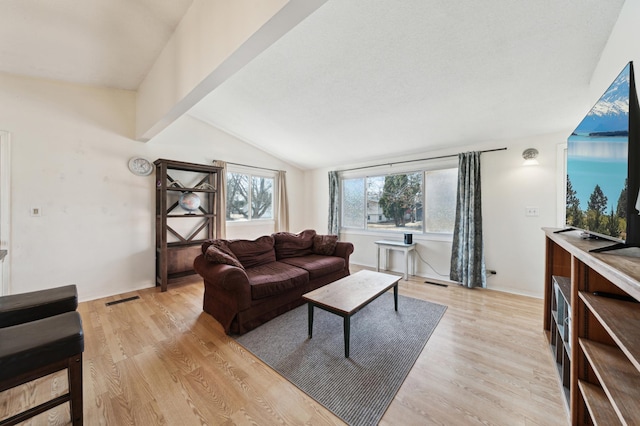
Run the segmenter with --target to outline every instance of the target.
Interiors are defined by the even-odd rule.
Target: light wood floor
[[[191,277],[163,294],[154,288],[79,304],[85,335],[84,370],[84,405],[85,425],[303,425],[343,425],[339,419],[236,344],[213,318],[202,312],[202,281]],[[554,364],[542,330],[542,300],[486,290],[470,290],[458,287],[442,287],[426,284],[419,277],[400,282],[400,294],[447,305],[448,309],[382,420],[381,425],[568,425]],[[13,414],[25,406],[66,390],[66,375],[58,374],[0,394],[0,419]],[[24,423],[30,425],[61,425],[70,424],[67,404]],[[135,295],[141,299],[107,307],[105,302]]]

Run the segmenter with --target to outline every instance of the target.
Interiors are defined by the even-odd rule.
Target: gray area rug
[[[313,338],[308,340],[308,307],[304,305],[282,315],[235,340],[306,393],[350,425],[374,425],[378,423],[411,369],[445,311],[445,306],[399,295],[398,312],[394,312],[393,293],[385,293],[351,317],[350,358],[344,358],[343,318],[317,308],[314,311],[314,323]]]

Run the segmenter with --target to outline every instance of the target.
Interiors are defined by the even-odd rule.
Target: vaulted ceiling
[[[491,141],[502,146],[519,137],[571,130],[589,108],[588,84],[623,4],[624,0],[550,0],[506,2],[497,0],[444,2],[433,0],[330,0],[202,100],[188,113],[292,164],[306,169],[351,163]],[[193,0],[56,0],[3,0],[0,4],[0,71],[116,88],[136,89]]]
[[[131,90],[136,90],[171,36],[193,0],[1,0],[0,5],[0,71],[9,73],[89,85]]]

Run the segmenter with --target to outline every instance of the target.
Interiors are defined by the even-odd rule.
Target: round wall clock
[[[154,168],[153,164],[148,160],[142,157],[134,157],[129,160],[128,165],[131,172],[139,176],[148,176],[153,172]]]

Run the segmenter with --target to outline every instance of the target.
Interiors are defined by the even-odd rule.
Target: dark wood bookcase
[[[162,159],[154,161],[156,169],[156,286],[160,286],[162,291],[166,291],[169,283],[178,278],[194,273],[193,261],[200,252],[200,246],[204,240],[216,238],[220,231],[224,218],[220,208],[221,168],[213,166]],[[180,201],[185,199],[199,200],[199,206],[192,210],[184,208],[185,203]]]
[[[556,233],[556,229],[544,228],[546,236],[546,247],[544,328],[560,373],[560,382],[568,402],[570,421],[572,425],[594,425],[637,424],[640,416],[640,325],[640,249],[603,253],[591,253],[590,250],[612,244],[604,240],[593,240],[583,239],[578,231]],[[570,307],[564,319],[570,318],[561,332],[559,305],[565,303],[562,298],[566,299],[566,303]]]

